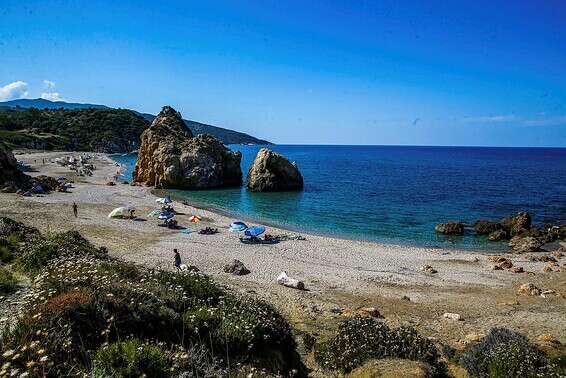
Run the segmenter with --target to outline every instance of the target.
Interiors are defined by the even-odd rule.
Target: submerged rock
[[[266,148],[262,148],[258,153],[248,173],[247,180],[247,186],[251,191],[260,192],[289,191],[302,189],[304,184],[302,176],[296,164],[291,162],[285,157]]]
[[[450,221],[448,221],[450,222],[437,224],[435,227],[435,232],[440,233],[448,235],[462,235],[464,232],[464,226],[462,222]]]
[[[502,229],[499,229],[492,232],[488,235],[488,239],[491,241],[499,241],[504,240],[508,238],[508,232]]]
[[[165,106],[149,127],[142,134],[139,155],[133,174],[134,181],[161,188],[196,189],[203,189],[240,186],[242,182],[242,174],[240,166],[241,152],[233,152],[217,139],[207,134],[203,134],[193,137],[192,133],[186,126],[180,114],[169,106]]]
[[[474,229],[477,234],[482,235],[488,235],[496,231],[497,230],[501,229],[501,225],[498,223],[493,221],[485,220],[479,220],[474,223]]]

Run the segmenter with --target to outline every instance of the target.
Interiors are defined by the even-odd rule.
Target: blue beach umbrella
[[[265,231],[265,227],[263,226],[253,226],[245,230],[244,234],[247,236],[252,237],[256,237],[264,233]]]
[[[248,227],[244,222],[240,221],[233,221],[230,226],[229,231],[234,232],[241,232],[247,229]]]

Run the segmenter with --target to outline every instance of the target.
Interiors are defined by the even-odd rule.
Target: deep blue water
[[[472,235],[451,238],[435,235],[434,228],[436,223],[448,220],[460,220],[470,223],[477,219],[497,219],[521,210],[530,211],[536,223],[553,222],[566,223],[566,149],[379,146],[318,146],[278,145],[271,148],[297,162],[305,180],[304,191],[296,193],[250,193],[244,188],[203,191],[171,191],[193,203],[227,212],[237,217],[303,230],[342,237],[405,244],[473,249],[497,248],[496,244]],[[244,177],[260,146],[232,145],[232,149],[241,151]],[[128,167],[126,174],[130,179],[136,155],[114,157]]]

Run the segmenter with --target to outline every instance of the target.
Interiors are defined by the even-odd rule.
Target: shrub
[[[445,375],[445,367],[440,361],[438,352],[432,341],[419,335],[415,330],[408,328],[390,329],[386,324],[370,317],[357,316],[340,323],[337,334],[330,340],[315,347],[315,359],[323,368],[340,370],[345,373],[349,372],[353,369],[362,365],[370,359],[399,358],[420,361],[430,364],[433,375],[440,376]]]
[[[96,352],[93,363],[93,373],[94,377],[102,377],[129,378],[144,376],[150,378],[154,377],[159,378],[169,376],[167,357],[161,349],[155,346],[144,343],[136,339],[113,343],[107,347],[103,347]]]
[[[14,278],[11,272],[4,267],[0,266],[0,295],[6,295],[11,293],[15,291],[17,286],[17,282]]]
[[[58,233],[46,238],[38,234],[34,234],[27,238],[20,251],[17,263],[18,268],[24,272],[32,275],[36,274],[50,262],[58,257],[70,257],[91,256],[103,259],[107,258],[106,254],[96,248],[85,239],[77,231],[67,231],[69,232]]]
[[[504,328],[493,328],[482,341],[468,348],[460,358],[460,364],[467,370],[471,377],[491,377],[495,378],[512,376],[529,377],[543,376],[550,377],[554,374],[546,356],[524,336],[520,334]]]
[[[5,264],[11,262],[18,253],[20,237],[14,233],[0,239],[0,262]]]

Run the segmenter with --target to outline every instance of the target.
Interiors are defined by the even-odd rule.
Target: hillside
[[[194,134],[209,134],[219,139],[225,144],[272,144],[271,142],[256,138],[250,135],[232,130],[185,119],[185,123]],[[0,111],[12,108],[16,108],[59,109],[113,109],[103,105],[76,103],[71,103],[60,101],[55,102],[42,99],[20,99],[4,102],[0,102]],[[145,113],[141,113],[133,111],[141,116],[149,122],[153,121],[155,115]]]
[[[45,109],[41,110],[34,108],[25,109],[21,108],[12,108],[8,109],[0,109],[0,139],[12,148],[51,149],[57,149],[75,151],[89,151],[113,153],[133,151],[139,147],[141,133],[149,124],[145,119],[136,113],[129,110],[119,109]]]

